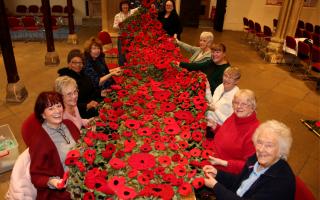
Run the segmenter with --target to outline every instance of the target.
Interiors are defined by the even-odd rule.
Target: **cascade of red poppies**
[[[200,188],[203,184],[203,176],[197,168],[208,162],[208,156],[211,152],[202,148],[202,143],[206,122],[204,116],[207,106],[205,99],[205,85],[206,79],[203,73],[195,72],[189,72],[174,65],[172,61],[183,60],[179,50],[170,38],[163,31],[160,22],[156,20],[156,11],[141,8],[138,13],[126,20],[121,26],[124,31],[122,34],[126,52],[127,63],[123,69],[123,76],[115,79],[117,84],[112,86],[108,95],[100,105],[99,118],[90,128],[83,130],[83,134],[80,142],[75,149],[69,152],[66,162],[70,170],[67,188],[74,198],[91,199],[131,199],[152,197],[162,199],[180,199],[191,194],[193,188]]]

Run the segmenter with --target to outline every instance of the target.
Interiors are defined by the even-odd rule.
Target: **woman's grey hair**
[[[279,147],[279,157],[282,159],[286,160],[288,157],[292,143],[292,141],[291,130],[284,123],[274,120],[270,120],[261,124],[256,130],[252,138],[254,145],[256,145],[259,135],[263,132],[268,132],[266,133],[275,135],[278,141]]]
[[[234,95],[233,102],[238,98],[241,97],[241,96],[246,98],[247,99],[247,103],[251,105],[254,111],[257,107],[256,103],[256,99],[255,95],[253,91],[248,89],[241,89]]]
[[[62,93],[63,89],[69,86],[75,86],[73,87],[77,88],[77,84],[75,80],[74,79],[67,76],[62,76],[58,77],[55,81],[55,91],[61,94],[62,95],[63,95]]]
[[[200,34],[200,39],[203,38],[207,40],[207,45],[210,46],[212,45],[214,38],[214,36],[212,32],[207,32],[205,31]]]

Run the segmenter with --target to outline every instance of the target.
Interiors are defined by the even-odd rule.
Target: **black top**
[[[178,36],[178,39],[180,39],[180,35],[182,32],[182,28],[178,14],[174,11],[172,11],[168,18],[166,18],[164,17],[166,12],[165,11],[158,13],[158,20],[162,23],[163,27],[163,28],[167,33],[168,35],[172,36],[175,34],[179,35]]]
[[[181,62],[179,66],[187,69],[190,71],[195,71],[199,70],[206,74],[207,76],[207,78],[210,84],[210,89],[212,93],[213,94],[215,90],[223,81],[223,75],[224,71],[230,64],[228,63],[220,65],[216,65],[213,61],[212,59],[211,59],[201,63],[191,63]]]
[[[263,174],[256,180],[246,193],[244,193],[243,197],[237,197],[236,192],[243,180],[247,179],[253,170],[253,166],[257,160],[256,154],[248,159],[241,173],[237,175],[232,174],[221,171],[219,171],[216,178],[219,182],[214,186],[213,190],[217,199],[230,200],[252,199],[257,200],[294,200],[295,190],[295,177],[290,167],[286,161],[281,159],[274,164]]]
[[[58,70],[59,77],[60,76],[68,76],[72,78],[76,81],[79,90],[78,101],[77,105],[81,116],[83,118],[90,118],[98,115],[98,113],[96,109],[90,109],[88,111],[86,107],[89,102],[93,100],[98,102],[102,100],[101,93],[101,91],[95,89],[92,82],[90,78],[84,74],[83,69],[79,74],[72,70],[66,67]]]

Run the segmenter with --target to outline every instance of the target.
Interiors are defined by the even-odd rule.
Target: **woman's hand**
[[[51,187],[58,189],[62,189],[60,186],[60,185],[63,180],[59,178],[50,178],[48,182]]]
[[[217,123],[212,119],[208,119],[207,126],[211,127],[214,131],[215,130],[217,126]]]
[[[219,165],[227,167],[228,166],[228,162],[225,160],[220,159],[212,156],[209,156],[209,160],[210,158],[209,162],[213,165]]]
[[[208,105],[208,109],[211,111],[215,111],[215,105],[211,103]]]
[[[89,102],[86,107],[87,109],[88,110],[92,108],[96,108],[99,104],[98,102],[92,100],[92,101]]]
[[[113,76],[118,76],[122,75],[122,71],[119,67],[111,70],[110,69],[110,74]]]
[[[214,178],[216,177],[217,171],[217,170],[214,166],[210,165],[205,165],[203,168],[203,170],[206,176],[210,176]]]
[[[204,178],[205,184],[207,187],[212,188],[214,187],[217,182],[215,178],[217,173],[217,169],[210,165],[206,165],[203,167],[203,171],[204,171],[206,177]]]

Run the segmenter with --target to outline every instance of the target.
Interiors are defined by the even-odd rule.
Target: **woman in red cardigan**
[[[76,143],[80,135],[78,128],[69,120],[63,120],[63,101],[61,95],[55,92],[42,92],[38,97],[35,104],[34,113],[27,118],[23,124],[22,129],[22,134],[24,141],[29,149],[31,161],[30,168],[31,181],[37,190],[37,200],[66,200],[71,199],[69,194],[63,187],[62,178],[67,168],[64,163],[67,153]]]
[[[221,170],[236,174],[240,173],[246,161],[249,157],[255,153],[255,149],[252,140],[252,136],[259,124],[259,122],[256,116],[256,102],[254,92],[250,90],[246,89],[242,89],[237,92],[234,97],[232,102],[233,106],[234,113],[228,118],[218,130],[214,136],[214,140],[207,144],[207,149],[213,150],[214,155],[209,157],[210,159],[209,161],[217,168]]]

